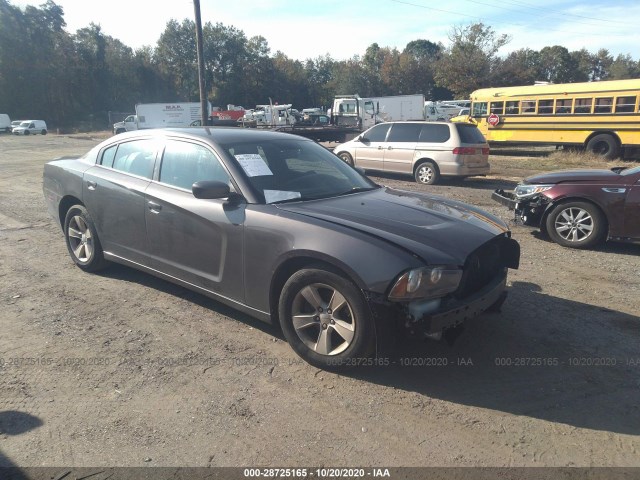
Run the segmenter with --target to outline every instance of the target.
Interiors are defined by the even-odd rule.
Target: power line
[[[517,0],[501,0],[511,4],[524,6],[526,8],[547,12],[550,12],[565,16],[570,16],[603,22],[612,23],[623,25],[632,26],[636,27],[638,25],[636,23],[624,22],[602,18],[591,17],[572,13],[564,11],[538,7],[538,6]]]
[[[503,6],[486,3],[476,0],[465,0],[465,1],[493,8],[497,8],[521,14],[523,13],[521,9],[516,9]],[[560,15],[565,17],[568,16],[573,16],[572,14],[540,8],[534,7],[525,7],[523,8],[530,8],[542,11],[551,15]],[[580,24],[584,25],[591,26],[601,27],[602,25],[586,22],[574,21],[571,22],[575,24]],[[577,15],[573,15],[582,18],[590,18]],[[510,3],[516,7],[517,3]],[[626,25],[631,25],[626,23],[622,23]],[[606,19],[601,21],[607,21]],[[619,21],[614,23],[620,23]]]
[[[481,17],[474,16],[458,12],[450,11],[427,6],[404,1],[398,0],[391,0],[393,2],[426,9],[462,16],[473,18],[483,21],[485,20]],[[576,35],[584,35],[586,32],[578,32],[558,29],[556,28],[551,28],[547,27],[540,30]],[[622,37],[628,36],[628,34],[598,33],[589,32],[590,36]],[[518,23],[501,21],[501,25],[520,27],[528,27],[529,24]],[[474,0],[466,0],[475,3],[482,3]],[[494,5],[488,5],[492,7]]]

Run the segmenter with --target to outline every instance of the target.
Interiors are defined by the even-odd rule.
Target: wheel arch
[[[622,143],[617,133],[611,130],[597,130],[589,134],[585,140],[582,147],[586,150],[588,143],[595,137],[599,135],[608,135],[612,137],[618,146],[618,150],[622,148]]]
[[[415,160],[414,159],[413,168],[413,174],[415,175],[416,172],[420,165],[421,165],[427,162],[433,164],[439,174],[440,170],[438,165],[436,161],[432,158],[424,156],[420,156],[420,157]]]
[[[591,204],[600,211],[606,223],[607,233],[609,229],[609,220],[605,208],[596,201],[588,197],[570,196],[565,197],[553,201],[548,204],[544,212],[540,218],[540,228],[546,230],[546,222],[549,215],[557,206],[572,202],[582,202]]]
[[[58,206],[58,210],[60,225],[64,229],[64,223],[66,215],[68,211],[72,206],[77,205],[82,205],[84,208],[84,204],[76,197],[72,195],[67,195],[61,199]]]
[[[343,277],[352,283],[361,291],[366,289],[364,282],[352,269],[333,258],[308,252],[299,252],[296,256],[290,257],[283,260],[276,268],[271,281],[269,295],[269,303],[270,313],[274,322],[272,323],[278,323],[279,316],[278,306],[280,295],[285,284],[290,277],[297,271],[308,267],[322,268]]]

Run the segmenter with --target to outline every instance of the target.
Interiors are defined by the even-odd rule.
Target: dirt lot
[[[469,326],[454,347],[432,342],[409,342],[401,348],[389,367],[365,368],[343,376],[324,372],[301,363],[277,331],[202,296],[128,268],[115,266],[99,275],[85,274],[74,266],[67,253],[59,226],[47,215],[41,192],[42,164],[57,156],[85,152],[99,141],[98,137],[35,136],[23,138],[1,135],[0,150],[0,466],[113,466],[117,465],[222,466],[640,466],[640,245],[609,244],[596,251],[573,251],[541,239],[525,227],[512,227],[522,249],[521,268],[510,275],[510,296],[501,313],[486,316]],[[518,158],[492,155],[495,176],[426,188],[394,175],[374,180],[394,187],[430,191],[476,204],[508,220],[511,214],[489,198],[494,188],[514,185],[521,175],[536,168],[542,157]]]

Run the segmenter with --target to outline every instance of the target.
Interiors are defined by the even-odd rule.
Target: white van
[[[4,131],[8,133],[11,132],[11,121],[8,115],[6,114],[0,114],[0,132]]]
[[[13,134],[20,135],[39,134],[46,135],[47,133],[47,126],[44,120],[26,120],[21,122],[19,126],[12,129]]]

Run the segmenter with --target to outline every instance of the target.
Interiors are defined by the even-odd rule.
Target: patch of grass
[[[502,152],[498,152],[490,157],[492,173],[516,176],[524,176],[533,174],[537,172],[570,169],[608,169],[618,166],[631,167],[640,166],[640,162],[619,159],[612,161],[608,161],[599,156],[586,152],[562,150],[548,152],[530,151],[525,151],[520,152],[509,152],[508,156]]]

